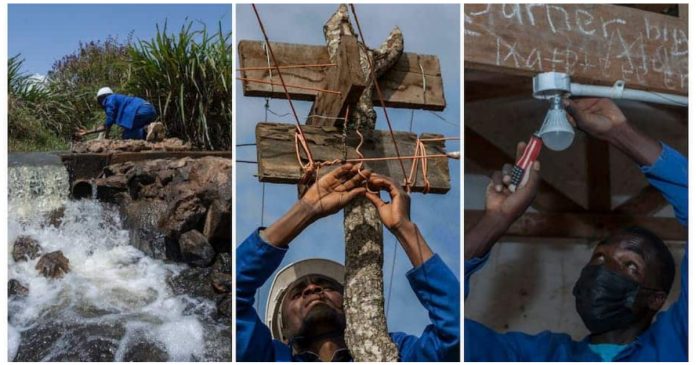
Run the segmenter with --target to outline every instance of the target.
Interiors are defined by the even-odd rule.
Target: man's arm
[[[258,289],[266,282],[281,263],[290,242],[308,226],[320,218],[337,212],[355,197],[364,193],[365,189],[361,186],[364,179],[370,175],[370,171],[363,171],[361,176],[356,168],[349,164],[338,168],[319,179],[294,206],[278,220],[264,230],[259,229],[247,238],[236,250],[236,338],[237,360],[242,361],[275,361],[277,356],[270,331],[266,325],[259,317],[254,308],[254,297]]]
[[[375,206],[385,227],[393,233],[400,243],[413,266],[406,276],[420,302],[428,312],[431,323],[419,337],[398,333],[392,335],[400,350],[400,361],[458,361],[460,341],[460,314],[459,281],[438,255],[434,255],[418,228],[410,219],[410,197],[397,183],[386,177],[375,174],[369,179],[368,185],[389,192],[390,202],[383,202],[377,193],[366,193],[367,197]]]
[[[536,194],[540,180],[540,164],[537,160],[528,171],[520,186],[513,193],[509,187],[511,180],[509,173],[511,166],[507,165],[503,167],[503,171],[495,171],[486,190],[486,211],[480,221],[471,229],[465,233],[464,245],[465,261],[465,298],[468,297],[470,277],[484,265],[488,258],[488,254],[493,246],[508,229],[527,209],[531,204]],[[523,141],[517,144],[517,157],[523,155],[526,145]]]
[[[678,152],[636,129],[628,122],[625,116],[617,106],[609,99],[585,98],[577,100],[570,100],[566,102],[572,123],[594,137],[607,141],[640,165],[650,184],[661,192],[666,199],[674,208],[676,217],[682,225],[687,226],[688,222],[688,164],[686,159]],[[685,338],[688,331],[687,311],[688,305],[688,286],[687,255],[685,254],[681,266],[681,290],[679,298],[675,304],[667,311],[666,315],[672,318],[672,325],[683,333]]]
[[[537,192],[540,179],[540,164],[537,160],[530,169],[528,169],[520,187],[513,192],[509,187],[511,180],[509,173],[511,166],[507,165],[503,167],[503,171],[498,171],[493,174],[492,179],[486,190],[486,210],[484,216],[472,229],[465,233],[465,260],[484,257],[498,240],[507,230],[527,209],[531,204]],[[520,142],[517,146],[517,155],[518,159],[523,153],[527,143]]]
[[[275,355],[272,338],[270,331],[258,315],[254,307],[256,291],[267,281],[280,264],[287,250],[272,245],[262,240],[257,229],[241,244],[237,248],[235,253],[236,261],[235,269],[236,273],[236,352],[238,361],[275,361]]]

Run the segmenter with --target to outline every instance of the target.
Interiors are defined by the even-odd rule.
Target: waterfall
[[[9,330],[9,361],[231,361],[231,330],[229,324],[215,320],[216,306],[212,300],[173,294],[166,280],[186,269],[185,265],[166,262],[149,257],[132,245],[128,230],[123,228],[118,208],[92,199],[68,200],[69,184],[68,175],[60,161],[50,156],[11,155],[8,171],[9,197],[8,235],[9,265],[9,279],[15,279],[30,290],[26,296],[13,296],[8,303]],[[35,268],[39,258],[16,263],[12,257],[12,243],[21,235],[28,235],[39,241],[43,253],[60,250],[70,262],[70,272],[60,279],[44,278]]]

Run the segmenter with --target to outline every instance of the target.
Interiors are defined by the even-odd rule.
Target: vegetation
[[[192,21],[175,34],[167,34],[166,22],[162,30],[157,25],[157,35],[153,40],[133,42],[130,36],[124,43],[112,38],[101,41],[80,44],[78,49],[55,63],[45,80],[39,80],[22,72],[23,60],[19,54],[8,60],[8,97],[9,147],[11,151],[66,149],[77,127],[91,128],[104,122],[104,112],[95,100],[96,91],[103,86],[109,86],[116,92],[142,97],[152,102],[166,127],[168,136],[181,138],[202,149],[231,149],[231,33],[223,33],[220,23],[217,32],[209,34],[204,24],[196,30]]]
[[[132,72],[128,88],[134,95],[142,95],[155,104],[161,119],[165,124],[169,133],[191,142],[200,148],[209,149],[231,149],[232,96],[231,92],[232,64],[231,33],[224,34],[220,23],[217,32],[210,35],[204,25],[201,30],[192,30],[193,22],[181,27],[178,35],[168,35],[166,22],[161,32],[158,25],[155,39],[148,41],[141,41],[129,49]]]

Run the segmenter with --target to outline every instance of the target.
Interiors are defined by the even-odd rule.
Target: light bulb
[[[574,137],[574,130],[568,121],[565,110],[562,104],[562,99],[559,95],[550,99],[551,101],[551,106],[547,113],[543,123],[538,133],[547,147],[552,150],[557,151],[561,151],[566,149],[572,144]]]

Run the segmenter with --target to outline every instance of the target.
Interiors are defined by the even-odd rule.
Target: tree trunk
[[[398,349],[389,336],[384,311],[384,289],[382,272],[383,262],[383,234],[382,225],[376,209],[366,198],[360,197],[349,204],[344,210],[344,222],[346,254],[346,269],[344,303],[346,322],[345,340],[354,361],[369,362],[394,362],[399,360]],[[403,37],[399,29],[395,28],[384,43],[377,50],[371,50],[360,42],[360,62],[367,85],[357,104],[351,107],[352,112],[346,124],[347,129],[374,130],[376,121],[376,115],[372,101],[373,84],[370,73],[370,59],[371,57],[377,78],[395,64],[403,51]],[[341,4],[336,12],[327,22],[323,28],[330,59],[334,59],[341,35],[357,36],[350,24],[347,5]]]
[[[355,361],[368,362],[398,362],[398,351],[388,334],[386,319],[384,312],[384,290],[382,270],[383,264],[383,229],[376,208],[365,197],[360,197],[349,204],[344,210],[344,225],[346,241],[346,274],[345,283],[344,306],[347,324],[345,335],[346,343]]]

